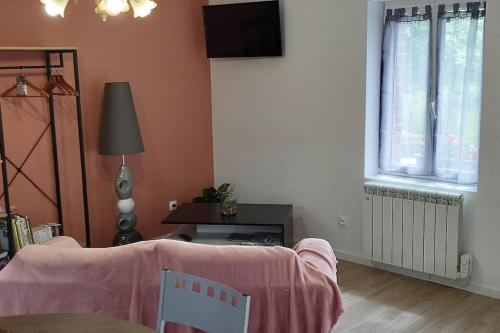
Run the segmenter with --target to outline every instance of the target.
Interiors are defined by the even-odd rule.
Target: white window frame
[[[441,179],[434,176],[418,176],[394,173],[384,173],[379,170],[379,140],[381,75],[382,51],[385,17],[387,9],[407,8],[411,13],[411,7],[424,7],[428,5],[432,6],[432,18],[433,22],[432,29],[432,80],[431,87],[432,91],[431,102],[435,103],[437,83],[437,45],[439,5],[445,5],[450,7],[457,3],[465,8],[467,3],[478,0],[376,0],[368,0],[367,35],[366,90],[365,143],[365,161],[364,166],[365,180],[373,180],[393,185],[410,185],[430,189],[440,190],[444,189],[465,192],[477,192],[477,185],[463,185]]]

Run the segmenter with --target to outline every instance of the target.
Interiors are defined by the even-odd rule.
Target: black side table
[[[220,211],[219,204],[203,203],[186,203],[181,206],[162,221],[163,224],[189,225],[196,225],[200,231],[200,225],[203,230],[209,230],[213,226],[215,233],[219,232],[223,234],[223,230],[231,230],[231,226],[239,233],[251,233],[257,230],[264,233],[268,230],[272,233],[278,233],[281,239],[281,245],[288,247],[293,246],[293,205],[257,204],[238,204],[237,214],[233,216],[223,216]],[[194,237],[204,237],[199,233]],[[196,238],[192,240],[196,243]]]

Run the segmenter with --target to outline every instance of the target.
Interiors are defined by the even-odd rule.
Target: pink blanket
[[[0,274],[0,316],[30,313],[68,313],[101,314],[129,320],[154,328],[156,324],[159,291],[160,269],[165,268],[196,275],[225,284],[252,296],[250,317],[249,332],[296,333],[313,333],[330,332],[342,312],[342,300],[336,281],[336,259],[330,246],[325,240],[307,239],[300,242],[293,250],[279,247],[210,246],[167,240],[148,241],[121,247],[96,249],[81,248],[73,238],[59,237],[44,245],[27,246],[18,253],[13,260]]]

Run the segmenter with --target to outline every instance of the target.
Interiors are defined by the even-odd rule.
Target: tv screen
[[[203,11],[205,29],[207,56],[211,58],[244,57],[261,57],[282,56],[282,48],[280,19],[279,8],[279,1],[264,1],[262,2],[254,2],[222,5],[204,6]]]

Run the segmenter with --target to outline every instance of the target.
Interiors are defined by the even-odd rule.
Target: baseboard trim
[[[335,254],[337,258],[343,260],[362,265],[372,267],[374,267],[373,262],[359,255],[348,252],[338,250],[334,250]]]
[[[347,261],[366,266],[376,268],[394,273],[403,275],[427,281],[444,285],[450,287],[498,299],[500,299],[500,289],[493,288],[472,283],[466,286],[461,286],[457,281],[436,276],[389,265],[376,263],[369,260],[357,254],[338,250],[334,250],[338,259]]]

